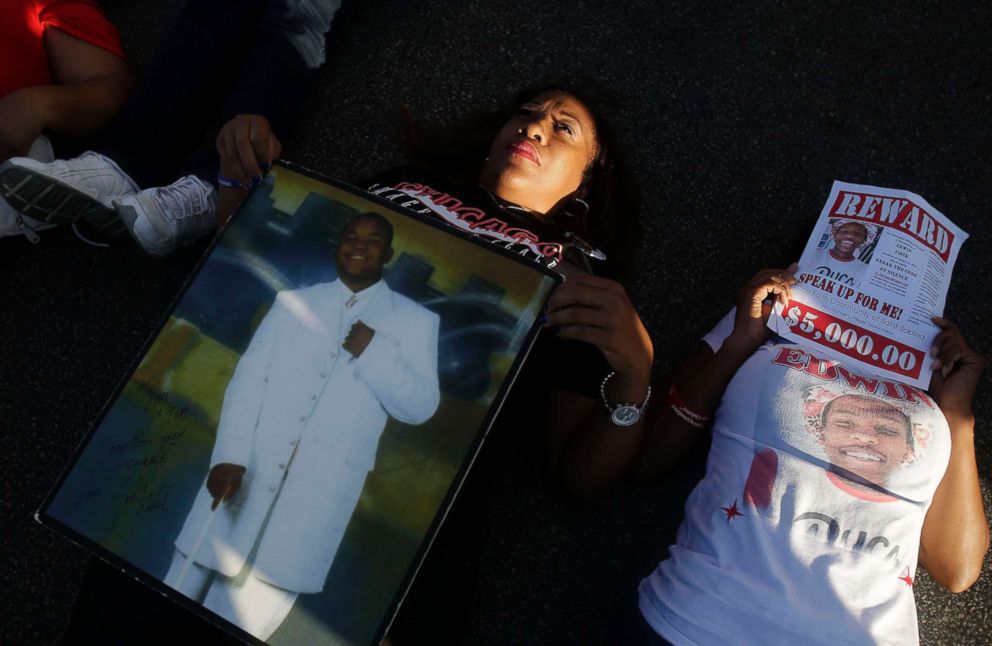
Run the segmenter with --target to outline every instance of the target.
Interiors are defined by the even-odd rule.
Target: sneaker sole
[[[13,165],[7,162],[0,169],[0,194],[12,208],[25,216],[51,224],[68,224],[83,217],[102,233],[111,235],[123,229],[114,211],[89,195],[65,183],[28,168]]]

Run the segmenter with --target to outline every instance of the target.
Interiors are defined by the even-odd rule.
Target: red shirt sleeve
[[[124,58],[124,54],[118,31],[107,19],[95,0],[0,0],[0,97],[23,87],[50,84],[52,79],[43,37],[44,30],[49,27],[56,27],[79,39]]]

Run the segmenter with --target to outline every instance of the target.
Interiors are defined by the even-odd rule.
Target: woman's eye
[[[555,129],[559,131],[564,132],[572,137],[574,135],[574,131],[572,127],[568,124],[564,122],[557,122],[557,120],[554,124]]]
[[[888,427],[880,426],[875,429],[877,433],[887,436],[895,436],[899,434],[899,431]]]

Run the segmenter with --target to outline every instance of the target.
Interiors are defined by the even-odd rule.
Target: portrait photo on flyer
[[[942,315],[956,258],[968,235],[918,194],[906,191],[835,181],[800,259],[788,305],[776,304],[776,316],[769,317],[769,327],[780,335],[831,357],[879,376],[926,389],[930,380],[932,359],[928,351],[939,329],[931,318]]]
[[[265,644],[365,645],[379,643],[539,329],[541,312],[560,276],[529,261],[348,186],[278,161],[261,185],[252,192],[208,252],[185,289],[38,512],[38,519],[240,639]]]

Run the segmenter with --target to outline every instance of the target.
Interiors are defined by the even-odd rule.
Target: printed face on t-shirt
[[[825,405],[822,415],[822,442],[831,463],[879,485],[884,485],[890,474],[910,456],[912,449],[909,443],[912,431],[909,419],[898,409],[878,399],[860,395],[843,395]]]
[[[853,259],[855,250],[863,244],[867,238],[867,231],[864,225],[854,222],[848,222],[839,226],[833,235],[834,243],[832,254],[841,259],[848,260]]]

